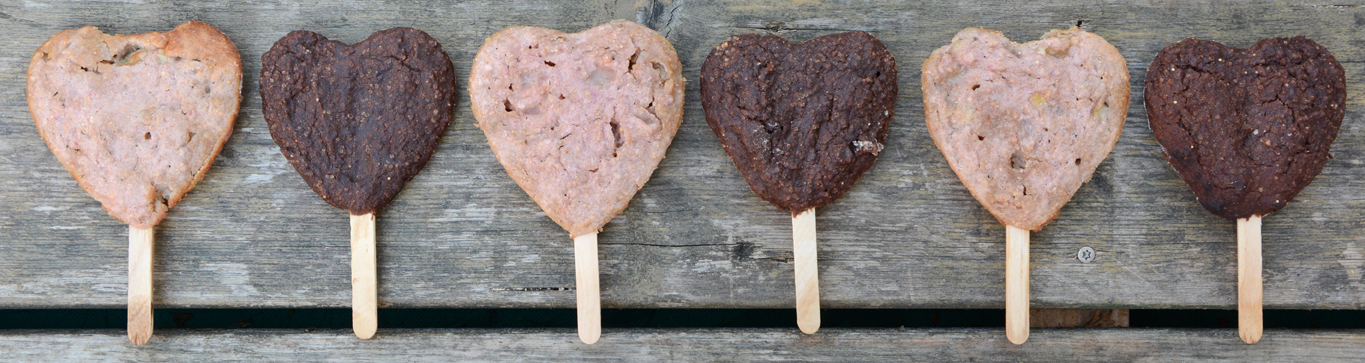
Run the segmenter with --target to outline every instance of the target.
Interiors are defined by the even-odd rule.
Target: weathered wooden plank
[[[1192,35],[1245,46],[1262,37],[1304,34],[1329,47],[1348,69],[1347,117],[1326,170],[1291,206],[1265,218],[1265,303],[1268,308],[1365,308],[1365,232],[1365,97],[1365,8],[1294,3],[1157,1],[1137,4],[1054,0],[1028,2],[964,0],[926,2],[642,1],[528,2],[524,1],[160,2],[87,3],[4,0],[0,10],[0,152],[0,307],[119,307],[125,295],[125,229],[80,190],[38,138],[24,102],[24,73],[33,48],[59,30],[92,24],[120,34],[164,30],[189,19],[211,22],[236,42],[245,62],[245,99],[236,132],[205,179],[158,228],[156,303],[162,307],[348,307],[346,215],[320,202],[279,154],[261,117],[257,83],[260,55],[289,30],[306,29],[352,43],[374,31],[399,25],[424,29],[444,44],[463,80],[484,37],[508,25],[535,25],[575,31],[616,18],[633,19],[659,30],[675,43],[689,79],[685,120],[666,160],[628,209],[600,234],[603,304],[607,307],[792,307],[789,217],[752,195],[705,125],[694,79],[710,47],[735,34],[773,30],[798,41],[844,29],[866,30],[883,39],[900,62],[902,90],[887,148],[880,161],[843,199],[819,211],[822,299],[830,308],[907,307],[998,308],[1003,300],[1003,228],[969,196],[925,133],[917,67],[929,53],[965,26],[989,26],[1021,41],[1077,24],[1110,40],[1129,61],[1134,99],[1120,145],[1052,224],[1033,236],[1032,294],[1035,308],[1231,308],[1235,300],[1234,224],[1205,213],[1161,156],[1147,126],[1141,98],[1146,65],[1161,46]],[[493,157],[461,91],[456,117],[428,167],[379,219],[380,305],[387,307],[569,307],[574,303],[571,241],[511,181]],[[1084,264],[1073,256],[1085,245],[1097,250],[1097,260]]]
[[[1245,345],[1238,340],[1233,329],[1034,329],[1028,344],[1017,346],[1006,342],[1000,329],[826,329],[815,335],[803,335],[793,329],[701,329],[667,330],[654,329],[606,330],[600,343],[590,346],[579,343],[572,329],[468,330],[382,330],[371,340],[358,340],[347,330],[256,330],[162,331],[145,346],[131,346],[120,331],[66,331],[53,334],[24,331],[0,331],[0,347],[11,360],[38,362],[101,361],[183,361],[192,362],[283,361],[334,362],[345,361],[428,362],[613,360],[618,361],[788,361],[821,362],[867,361],[998,362],[1240,361],[1245,362],[1358,361],[1365,342],[1365,331],[1269,331],[1257,345]]]

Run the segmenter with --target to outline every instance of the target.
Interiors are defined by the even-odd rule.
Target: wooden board
[[[426,30],[444,45],[463,81],[483,38],[509,25],[536,25],[575,32],[616,18],[632,19],[659,30],[676,46],[688,79],[685,121],[665,161],[623,214],[600,234],[603,307],[786,308],[793,306],[790,217],[752,194],[705,125],[695,79],[711,47],[738,33],[774,31],[797,41],[842,30],[867,30],[884,41],[899,62],[901,90],[887,147],[877,165],[842,199],[818,211],[823,305],[830,308],[1000,308],[1003,300],[1003,227],[969,196],[925,132],[918,68],[928,54],[965,26],[994,28],[1021,42],[1053,29],[1078,25],[1109,39],[1129,61],[1134,98],[1116,150],[1053,223],[1032,237],[1032,295],[1035,308],[1232,308],[1235,302],[1234,223],[1205,213],[1164,159],[1149,130],[1141,100],[1146,67],[1160,47],[1192,35],[1245,47],[1261,37],[1306,35],[1331,49],[1346,68],[1349,94],[1346,119],[1325,172],[1287,208],[1265,218],[1265,303],[1268,308],[1365,309],[1365,164],[1365,10],[1361,7],[1241,1],[1152,1],[1139,4],[1060,1],[827,2],[823,1],[472,1],[212,2],[208,1],[79,3],[45,0],[5,0],[0,9],[0,184],[0,308],[119,307],[125,302],[126,230],[78,187],[39,139],[24,100],[24,74],[32,50],[59,30],[90,24],[115,33],[164,31],[186,20],[203,20],[223,30],[237,44],[245,64],[243,108],[234,135],[209,173],[157,229],[155,302],[158,307],[343,307],[349,305],[347,216],[314,196],[280,154],[261,116],[258,83],[261,54],[289,30],[308,29],[345,42],[358,42],[374,31],[402,25]],[[571,307],[574,301],[572,243],[506,175],[475,126],[462,85],[453,122],[430,164],[379,218],[379,292],[381,307]],[[1097,257],[1087,264],[1074,257],[1081,247],[1092,247]]]
[[[146,347],[131,346],[120,331],[78,331],[38,334],[33,331],[0,331],[0,348],[12,359],[35,362],[104,361],[310,361],[462,362],[477,361],[568,361],[587,360],[687,362],[692,361],[780,361],[833,362],[854,361],[1017,362],[1238,361],[1243,362],[1358,361],[1365,342],[1365,331],[1303,331],[1269,330],[1258,345],[1246,345],[1236,338],[1235,329],[1034,329],[1028,344],[1018,346],[1008,343],[999,329],[823,329],[817,335],[804,335],[794,330],[757,329],[605,330],[602,341],[589,347],[580,343],[571,329],[519,330],[383,330],[370,341],[356,340],[349,330],[232,330],[159,332]]]

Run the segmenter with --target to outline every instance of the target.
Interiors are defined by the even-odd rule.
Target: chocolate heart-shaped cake
[[[883,148],[898,93],[896,60],[880,41],[866,32],[855,31],[823,36],[796,45],[776,35],[745,34],[729,39],[713,49],[702,66],[701,93],[708,124],[753,191],[771,204],[795,214],[830,203],[845,193],[873,164]]]
[[[673,46],[657,32],[629,21],[614,21],[579,33],[567,34],[555,30],[532,27],[510,27],[487,38],[474,60],[469,86],[473,113],[497,158],[511,176],[553,220],[575,237],[597,232],[614,216],[621,211],[654,172],[681,123],[684,86],[681,66]]]
[[[923,65],[922,81],[927,127],[937,146],[971,194],[1003,224],[1036,231],[1051,221],[1112,150],[1120,134],[1129,102],[1129,78],[1124,58],[1105,39],[1077,28],[1050,31],[1039,40],[1023,44],[1013,43],[998,32],[968,27],[953,37],[952,43],[934,51]]]
[[[452,63],[438,42],[424,32],[409,28],[394,28],[373,33],[367,40],[349,46],[308,31],[294,31],[282,38],[263,56],[260,86],[264,116],[276,143],[307,184],[330,205],[360,215],[375,212],[386,206],[427,163],[437,142],[450,121],[455,100],[454,72]]]
[[[1246,49],[1239,49],[1214,42],[1190,38],[1165,47],[1154,59],[1146,77],[1145,101],[1151,128],[1164,149],[1166,158],[1192,189],[1201,205],[1210,212],[1228,219],[1237,219],[1264,215],[1282,208],[1320,172],[1330,156],[1329,151],[1344,118],[1346,90],[1343,68],[1328,50],[1313,41],[1301,37],[1265,39]]]
[[[234,44],[221,32],[205,23],[192,21],[181,24],[170,32],[129,35],[107,35],[92,26],[63,31],[42,44],[33,56],[28,71],[28,104],[40,135],[74,179],[116,219],[142,230],[154,226],[204,175],[231,134],[241,99],[241,62]]]

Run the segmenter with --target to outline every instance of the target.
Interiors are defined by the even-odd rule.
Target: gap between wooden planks
[[[1030,309],[1030,328],[1053,328],[1076,327],[1095,328],[1130,327],[1129,309]]]

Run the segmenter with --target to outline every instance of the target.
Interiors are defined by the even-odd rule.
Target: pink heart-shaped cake
[[[1128,72],[1123,56],[1101,37],[1077,28],[1050,31],[1040,40],[1023,44],[1013,43],[998,32],[970,27],[958,33],[950,44],[934,51],[923,65],[922,84],[928,130],[950,165],[974,197],[1005,225],[1037,231],[1053,219],[1113,148],[1121,132],[1129,100]]]
[[[629,21],[615,21],[578,33],[570,34],[537,27],[511,27],[489,37],[474,59],[469,86],[472,110],[493,151],[510,176],[542,207],[546,214],[575,237],[596,232],[624,208],[655,170],[681,123],[684,85],[680,63],[671,44],[655,31]]]
[[[60,32],[35,51],[28,72],[28,103],[40,135],[77,182],[114,217],[131,226],[145,229],[155,225],[203,176],[231,134],[241,99],[241,62],[234,44],[221,32],[205,23],[193,21],[181,24],[170,32],[129,35],[107,35],[92,26]]]

